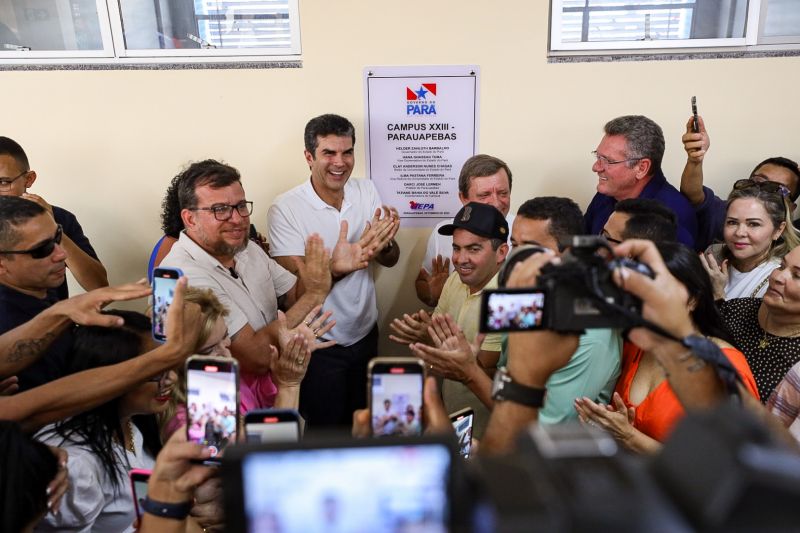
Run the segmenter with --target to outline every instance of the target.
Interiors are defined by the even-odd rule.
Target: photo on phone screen
[[[424,369],[422,362],[414,358],[375,358],[370,363],[369,370],[370,402],[372,431],[374,436],[419,435],[422,431],[422,420],[421,415]]]
[[[259,409],[248,412],[245,417],[245,433],[247,442],[253,443],[298,442],[300,438],[300,415],[296,410],[288,409]]]
[[[236,440],[238,421],[238,365],[234,359],[229,359],[193,356],[188,359],[186,364],[187,402],[187,440],[201,444],[210,448],[214,457],[229,443]]]
[[[139,469],[132,469],[129,473],[131,484],[135,510],[138,518],[139,516],[140,519],[143,513],[142,505],[142,501],[146,498],[147,494],[148,481],[151,474],[151,470]]]
[[[450,419],[456,435],[460,455],[465,458],[469,458],[471,451],[472,438],[474,419],[474,411],[470,408],[466,408],[450,415]]]
[[[504,332],[523,331],[539,329],[542,325],[544,315],[545,295],[542,291],[511,290],[485,291],[482,304],[480,331],[485,332]]]
[[[165,325],[168,308],[174,297],[175,287],[179,278],[183,275],[181,269],[166,268],[157,268],[154,270],[153,285],[153,311],[152,320],[153,336],[157,341],[164,342],[166,339],[166,332]]]

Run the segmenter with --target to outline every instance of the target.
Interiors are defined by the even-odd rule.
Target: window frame
[[[564,0],[550,0],[548,52],[549,57],[570,56],[603,56],[628,55],[632,53],[649,55],[664,53],[718,52],[752,50],[791,50],[800,49],[800,35],[767,37],[762,37],[769,0],[749,0],[745,17],[744,37],[738,37],[707,39],[665,39],[645,41],[612,41],[576,42],[564,43],[560,42],[561,34],[561,16]]]
[[[192,64],[266,62],[278,64],[288,62],[296,62],[301,59],[302,53],[299,14],[299,0],[286,0],[288,6],[291,43],[288,47],[279,49],[271,48],[241,48],[141,49],[128,49],[125,44],[122,15],[119,0],[95,0],[103,46],[103,50],[54,50],[50,51],[16,50],[0,50],[0,65],[101,65],[157,63],[169,64],[182,63]]]

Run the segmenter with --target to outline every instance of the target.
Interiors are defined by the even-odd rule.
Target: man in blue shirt
[[[592,169],[598,176],[597,192],[584,214],[586,232],[596,235],[600,233],[618,201],[631,198],[650,198],[658,201],[675,212],[678,222],[678,240],[694,249],[697,233],[697,224],[695,212],[687,199],[673,186],[668,183],[661,169],[665,145],[662,129],[648,117],[635,115],[614,118],[604,126],[605,135],[594,152],[595,160]]]

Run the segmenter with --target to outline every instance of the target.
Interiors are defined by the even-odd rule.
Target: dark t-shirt
[[[72,346],[72,334],[70,328],[55,339],[50,346],[36,362],[18,373],[20,392],[27,390],[62,377],[67,373],[68,356]],[[55,289],[49,291],[46,298],[40,299],[20,292],[0,284],[0,335],[30,320],[59,300]]]
[[[83,232],[83,230],[75,215],[64,209],[56,206],[52,206],[55,221],[62,226],[63,232],[67,236],[82,250],[94,259],[99,259],[88,238]],[[68,290],[68,285],[65,279],[63,284],[55,289],[59,300],[67,299],[69,297]]]

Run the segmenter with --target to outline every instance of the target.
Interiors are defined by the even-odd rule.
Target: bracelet
[[[143,510],[148,513],[162,518],[166,518],[178,520],[184,520],[189,514],[192,506],[192,502],[177,503],[169,503],[157,501],[147,497],[140,502]]]

